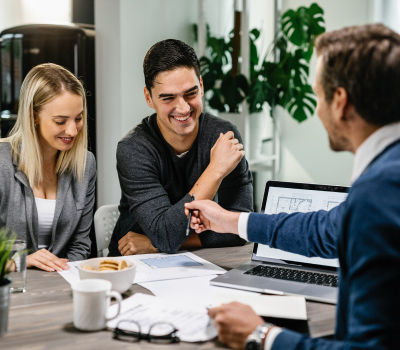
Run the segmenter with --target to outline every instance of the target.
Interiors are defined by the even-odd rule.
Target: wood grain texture
[[[8,333],[0,339],[0,349],[21,350],[48,350],[61,349],[88,350],[92,349],[101,350],[132,349],[132,347],[139,350],[143,349],[186,349],[190,350],[217,349],[226,349],[226,347],[216,341],[195,344],[183,343],[168,345],[157,345],[148,343],[144,341],[134,344],[113,340],[110,331],[82,332],[75,329],[73,325],[73,313],[72,294],[70,286],[58,273],[51,273],[29,268],[27,272],[27,292],[18,294],[12,294],[10,303]],[[203,249],[193,251],[193,253],[228,270],[250,260],[253,244],[248,244],[242,247]],[[310,334],[315,337],[333,334],[336,306],[313,302],[307,302]],[[146,289],[137,285],[132,285],[129,291],[124,294],[124,299],[138,292],[149,294],[153,294]]]

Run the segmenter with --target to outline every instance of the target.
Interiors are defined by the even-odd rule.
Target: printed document
[[[191,277],[214,275],[222,274],[227,271],[210,262],[201,258],[194,254],[189,252],[182,252],[184,253],[172,254],[159,253],[155,254],[146,254],[112,258],[118,260],[132,260],[136,262],[136,272],[133,283],[141,283],[153,281],[176,279]],[[77,267],[82,261],[76,261],[74,262],[69,262],[70,270],[58,272],[65,280],[71,284],[80,280],[79,275],[79,271]]]
[[[218,276],[216,275],[208,275],[210,276],[205,276],[186,278],[175,280],[154,281],[152,282],[138,283],[143,287],[151,291],[156,296],[162,297],[171,300],[191,303],[207,307],[212,307],[214,296],[219,294],[236,295],[244,295],[253,296],[260,295],[260,293],[244,291],[237,289],[228,288],[213,286],[210,285],[210,281]]]
[[[117,327],[120,320],[133,320],[139,323],[141,328],[141,332],[147,334],[151,325],[157,322],[166,322],[170,323],[178,330],[177,334],[182,342],[197,342],[210,340],[217,336],[217,332],[210,319],[207,313],[207,309],[204,307],[195,306],[189,303],[175,302],[170,301],[163,298],[138,293],[122,301],[120,315],[107,323],[107,327],[113,329]],[[113,315],[119,305],[115,304],[110,307],[109,314]],[[129,323],[125,322],[118,326],[124,325],[122,329],[129,330]]]

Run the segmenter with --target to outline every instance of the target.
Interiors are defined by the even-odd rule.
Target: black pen
[[[189,234],[190,229],[190,225],[192,214],[192,210],[189,210],[189,215],[187,227],[186,232],[186,236],[190,235]],[[194,202],[195,198],[194,192],[191,197],[192,202],[193,200]]]

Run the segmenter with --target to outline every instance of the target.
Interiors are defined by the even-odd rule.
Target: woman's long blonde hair
[[[18,115],[16,123],[10,132],[7,139],[2,140],[11,143],[11,150],[13,158],[18,164],[18,168],[23,171],[26,175],[31,187],[42,183],[43,179],[43,157],[38,135],[34,120],[34,113],[39,113],[43,106],[61,94],[67,92],[81,96],[83,101],[83,126],[77,136],[71,149],[66,151],[60,151],[56,163],[54,171],[58,175],[68,172],[72,173],[81,182],[84,176],[87,154],[87,117],[86,96],[84,88],[81,82],[70,72],[66,69],[56,64],[49,63],[39,65],[30,70],[23,82],[21,89],[19,103]]]

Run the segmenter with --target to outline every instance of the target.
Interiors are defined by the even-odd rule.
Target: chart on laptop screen
[[[303,212],[311,212],[320,210],[324,210],[328,211],[346,200],[348,193],[342,192],[338,192],[311,190],[291,188],[274,187],[270,186],[264,212],[266,214],[290,213]],[[268,246],[259,244],[256,255],[262,257],[290,261],[294,261],[318,265],[322,265],[336,267],[340,266],[337,259],[326,259],[315,257],[311,258],[292,253],[285,252],[281,250],[268,247]]]

